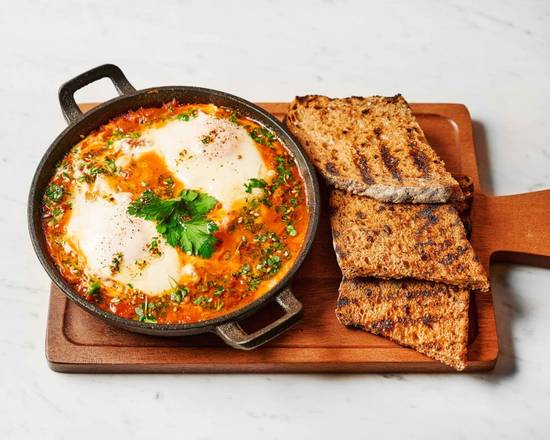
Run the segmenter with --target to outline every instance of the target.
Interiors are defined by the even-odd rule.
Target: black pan
[[[162,336],[179,336],[213,332],[220,336],[227,344],[235,348],[248,350],[259,346],[285,331],[302,317],[302,305],[295,297],[288,286],[290,280],[304,260],[310,249],[318,223],[320,202],[318,185],[314,169],[298,142],[276,118],[257,106],[241,98],[219,91],[203,88],[185,86],[159,87],[136,91],[118,67],[109,63],[87,71],[62,85],[59,92],[59,98],[62,111],[69,125],[54,141],[45,153],[37,168],[30,190],[28,205],[28,222],[32,243],[42,265],[52,280],[67,297],[88,312],[115,326],[134,332]],[[103,310],[80,296],[62,276],[49,255],[41,224],[41,206],[44,192],[55,170],[56,165],[72,147],[93,130],[115,117],[134,109],[159,106],[174,99],[182,103],[210,103],[232,109],[244,116],[250,117],[272,130],[294,156],[304,180],[309,210],[309,224],[303,247],[290,270],[271,290],[243,308],[210,320],[187,324],[150,324],[123,318]],[[81,88],[102,78],[109,78],[120,95],[96,107],[85,114],[81,112],[74,99],[74,93]],[[255,332],[248,335],[237,322],[275,300],[284,310],[284,316]]]

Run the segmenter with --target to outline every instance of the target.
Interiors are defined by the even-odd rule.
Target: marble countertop
[[[318,93],[336,96],[403,93],[411,102],[463,102],[469,107],[474,121],[484,188],[498,195],[550,188],[550,4],[546,1],[399,1],[379,2],[325,1],[251,1],[239,8],[236,2],[126,0],[117,2],[5,0],[0,17],[0,121],[0,223],[2,227],[0,286],[3,325],[0,340],[0,436],[5,439],[136,438],[178,433],[185,438],[330,438],[351,433],[356,437],[413,438],[542,438],[550,432],[550,384],[549,363],[550,270],[498,264],[491,271],[502,354],[495,370],[489,374],[393,375],[63,375],[50,371],[43,356],[49,281],[31,249],[26,224],[26,199],[31,177],[44,150],[65,126],[56,98],[59,84],[88,68],[110,61],[121,66],[136,87],[176,84],[208,86],[260,101],[290,100],[295,94]],[[77,94],[77,100],[95,101],[111,97],[115,92],[106,79]]]

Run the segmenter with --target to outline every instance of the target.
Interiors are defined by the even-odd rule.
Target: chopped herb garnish
[[[247,283],[247,286],[249,290],[254,291],[256,290],[261,282],[261,279],[258,277],[253,277],[255,278],[251,278]]]
[[[247,263],[243,265],[240,270],[240,273],[245,275],[250,273],[251,272],[251,268],[250,264]]]
[[[264,188],[267,186],[267,182],[265,180],[261,179],[254,178],[250,178],[246,184],[244,184],[245,188],[245,192],[250,193],[252,193],[252,189],[255,188]]]
[[[235,113],[232,113],[228,119],[230,122],[236,125],[241,125],[241,124],[238,119]]]
[[[150,220],[157,221],[157,230],[172,247],[179,247],[189,254],[209,258],[214,251],[218,239],[212,235],[219,227],[205,216],[216,206],[217,200],[205,193],[191,190],[183,190],[177,198],[161,200],[152,190],[146,190],[139,199],[131,203],[128,208],[128,214]]]
[[[293,237],[297,235],[297,231],[296,230],[292,224],[288,224],[290,225],[287,225],[286,229],[289,236]]]
[[[93,295],[98,292],[100,288],[100,283],[97,281],[93,281],[88,288],[88,292],[87,290],[88,295]]]
[[[259,128],[253,128],[249,133],[253,140],[258,143],[265,146],[271,146],[274,141],[276,140],[276,136],[270,131],[264,127]]]
[[[110,268],[112,274],[118,273],[120,270],[120,265],[122,261],[123,257],[123,253],[118,253],[114,255],[111,263]]]
[[[284,184],[288,183],[292,176],[292,172],[291,170],[289,161],[285,157],[281,156],[277,156],[276,159],[277,165],[276,170],[277,174],[277,178],[275,184],[273,185],[275,188]]]
[[[59,221],[65,211],[62,209],[56,206],[52,211],[52,221],[54,225],[58,224]]]
[[[96,280],[91,283],[88,285],[86,293],[86,297],[88,300],[93,298],[95,301],[99,301],[101,298],[99,294],[100,294],[100,285],[99,281]]]
[[[179,304],[187,296],[189,292],[188,288],[181,286],[179,286],[175,288],[175,290],[171,293],[170,298],[171,300]]]
[[[99,166],[91,165],[89,168],[89,175],[94,177],[100,174],[101,174],[105,173],[105,169],[103,167]]]
[[[119,140],[126,138],[129,138],[136,139],[140,137],[140,133],[136,132],[126,132],[119,128],[115,128],[117,129],[114,129],[110,138],[107,143],[107,146],[111,146],[114,141]]]
[[[109,158],[105,158],[106,165],[108,170],[113,174],[116,174],[119,170],[119,169],[114,160]]]
[[[195,109],[185,112],[180,114],[176,116],[177,119],[182,121],[186,121],[186,122],[197,117],[198,115],[198,111]]]
[[[160,256],[161,252],[159,248],[159,238],[157,237],[153,237],[150,243],[147,244],[146,247],[150,254],[153,255]]]
[[[148,323],[157,323],[156,317],[150,312],[156,309],[155,303],[148,303],[148,298],[149,297],[145,296],[145,302],[135,308],[135,312],[137,316],[138,321]]]
[[[198,297],[192,302],[196,305],[201,305],[209,302],[209,299],[205,296],[202,295]]]
[[[273,274],[277,273],[280,269],[281,265],[281,261],[280,257],[276,255],[273,255],[261,261],[259,265],[260,270],[268,274]]]
[[[64,190],[62,186],[55,184],[51,184],[46,190],[45,195],[49,201],[54,202],[59,202],[62,198],[64,194]]]
[[[210,135],[206,135],[201,138],[201,142],[206,145],[207,144],[211,143],[213,139],[212,138]]]
[[[213,294],[215,295],[213,296],[221,296],[225,290],[226,289],[222,286],[218,286],[220,287],[217,287]]]

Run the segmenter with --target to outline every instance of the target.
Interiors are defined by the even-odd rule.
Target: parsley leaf
[[[250,178],[246,184],[244,185],[245,187],[245,192],[248,193],[252,193],[252,189],[255,188],[264,188],[267,186],[267,182],[265,180],[261,179],[254,178]]]
[[[140,198],[130,204],[127,210],[128,214],[157,222],[157,231],[166,239],[167,243],[174,247],[179,247],[189,254],[209,258],[213,252],[218,239],[211,234],[219,229],[216,223],[206,218],[207,214],[216,206],[217,200],[207,194],[192,190],[183,190],[177,198],[162,200],[152,190],[146,190]]]

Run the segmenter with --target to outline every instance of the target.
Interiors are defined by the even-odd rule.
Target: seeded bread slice
[[[444,284],[413,280],[344,279],[340,285],[336,313],[337,317],[342,324],[361,328],[371,333],[383,336],[401,345],[412,347],[417,351],[459,370],[464,370],[467,361],[468,323],[469,291]]]
[[[336,99],[315,95],[294,98],[285,119],[287,127],[299,140],[313,162],[330,184],[338,188],[386,202],[439,203],[462,199],[462,193],[457,182],[445,168],[445,164],[429,145],[422,130],[404,98],[400,95],[389,97],[374,96],[366,98],[356,97]]]
[[[339,190],[333,190],[330,197],[331,219],[334,246],[338,262],[345,278],[364,277],[375,277],[387,279],[412,278],[445,283],[469,289],[486,291],[490,288],[486,273],[467,238],[465,229],[456,210],[450,204],[393,204],[380,202],[371,198],[358,196]]]

